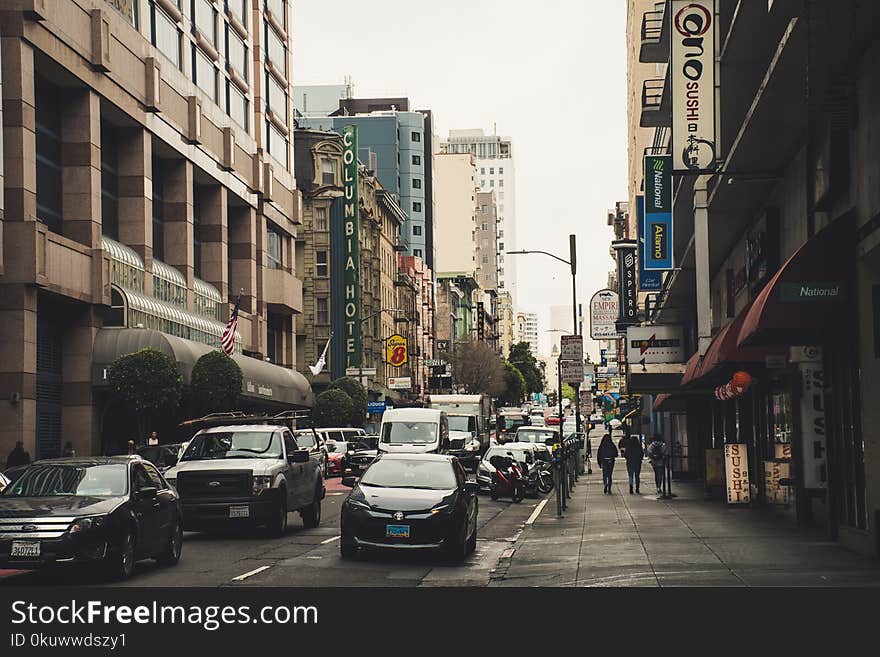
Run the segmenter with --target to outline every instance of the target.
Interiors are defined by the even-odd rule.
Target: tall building
[[[174,357],[186,386],[196,358],[218,347],[233,302],[241,299],[234,358],[243,371],[242,408],[267,410],[309,406],[313,395],[305,378],[296,372],[294,318],[302,311],[301,282],[295,265],[294,240],[300,224],[300,200],[291,159],[291,4],[285,0],[216,3],[209,0],[142,0],[138,2],[57,1],[0,3],[5,209],[0,226],[4,248],[0,270],[0,328],[0,396],[15,401],[0,405],[0,454],[8,454],[17,439],[37,458],[58,454],[63,436],[83,456],[125,448],[119,442],[134,438],[131,419],[111,403],[107,368],[119,356],[149,345]],[[170,410],[152,421],[161,438],[171,437],[185,410]]]
[[[353,86],[350,81],[343,84],[306,85],[295,85],[293,89],[293,105],[296,118],[311,117],[325,117],[337,111],[341,101],[353,98]]]
[[[438,153],[435,158],[435,213],[437,228],[435,232],[435,239],[437,254],[434,268],[438,278],[444,273],[457,272],[474,274],[477,266],[474,237],[476,226],[475,214],[477,189],[473,156],[469,154],[452,154]]]
[[[505,251],[516,250],[515,175],[512,141],[509,137],[502,137],[495,135],[486,135],[482,129],[469,129],[465,130],[450,130],[447,140],[441,143],[441,150],[447,153],[469,153],[474,156],[478,185],[482,192],[495,192],[498,211],[497,244],[498,254],[498,289],[510,292],[515,304],[516,300],[516,277],[515,258],[505,259]]]
[[[507,357],[515,340],[515,315],[511,296],[509,292],[499,292],[498,297],[498,326],[497,331],[499,338],[499,347],[502,357]]]
[[[537,357],[539,353],[538,336],[538,317],[536,313],[518,312],[516,318],[516,342],[527,342],[533,355]]]

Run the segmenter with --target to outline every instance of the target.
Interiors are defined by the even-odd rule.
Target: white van
[[[446,452],[449,448],[449,437],[448,420],[445,411],[426,408],[399,408],[386,410],[383,415],[378,446],[379,452],[413,453],[437,453]]]

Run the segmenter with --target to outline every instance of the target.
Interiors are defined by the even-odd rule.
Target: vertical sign
[[[625,331],[625,327],[639,324],[638,315],[636,280],[637,240],[617,240],[611,243],[617,255],[618,269],[619,313],[616,325],[618,332]]]
[[[657,156],[646,155],[644,159],[645,213],[645,257],[644,266],[646,271],[668,271],[673,269],[672,210],[672,158],[668,155]]]
[[[750,500],[750,486],[747,451],[747,444],[729,443],[724,445],[724,452],[727,490],[727,500],[729,504],[748,504]]]
[[[661,271],[650,271],[646,270],[645,266],[647,255],[647,248],[648,242],[646,238],[645,211],[645,198],[642,196],[636,196],[636,205],[638,236],[639,243],[638,248],[639,255],[638,260],[639,271],[638,272],[638,286],[640,291],[659,291],[662,287],[663,276]]]
[[[344,201],[343,208],[344,242],[344,339],[347,367],[359,367],[361,362],[360,274],[359,263],[359,199],[357,151],[358,145],[356,126],[345,126],[343,132],[343,183]]]
[[[715,93],[715,0],[671,0],[671,56],[672,154],[674,171],[682,173],[698,173],[716,170],[716,146]]]
[[[485,310],[483,302],[477,302],[477,327],[478,339],[484,340],[485,336]]]
[[[827,489],[826,437],[824,399],[824,377],[822,351],[819,347],[803,347],[792,354],[792,360],[797,361],[801,380],[800,416],[802,437],[803,485],[805,489]]]

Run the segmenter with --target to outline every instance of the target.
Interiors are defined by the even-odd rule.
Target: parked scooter
[[[494,469],[490,490],[490,495],[493,500],[503,497],[511,496],[515,503],[521,502],[525,495],[527,480],[519,464],[512,458],[500,455],[491,456],[490,462]]]
[[[554,485],[553,476],[553,467],[552,462],[538,459],[529,470],[527,474],[527,490],[531,493],[544,494],[548,493],[552,490]]]

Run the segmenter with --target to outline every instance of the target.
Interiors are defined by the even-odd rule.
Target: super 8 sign
[[[399,334],[396,334],[389,337],[386,344],[386,361],[395,367],[399,367],[407,363],[408,359],[407,348],[407,339]]]

